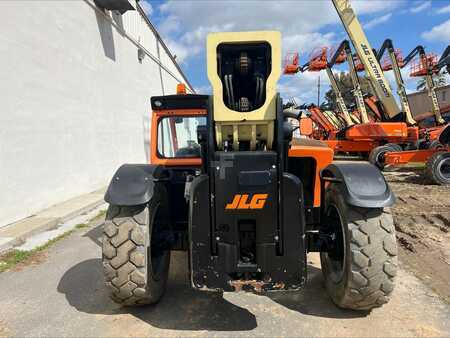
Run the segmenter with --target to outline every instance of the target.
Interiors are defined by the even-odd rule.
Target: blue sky
[[[141,0],[141,4],[145,9],[151,21],[155,25],[173,54],[177,55],[177,60],[190,81],[198,92],[210,92],[206,73],[205,54],[206,35],[210,32],[221,31],[280,30],[283,37],[283,53],[294,51],[299,52],[301,63],[306,62],[309,54],[315,47],[327,45],[336,45],[347,37],[330,0],[272,1],[265,0],[225,1],[200,0],[190,1],[179,0],[175,1],[161,1]],[[391,38],[397,48],[401,49],[405,56],[416,46],[422,44],[428,52],[433,52],[440,55],[450,42],[450,0],[422,0],[418,1],[404,0],[355,0],[351,3],[364,27],[372,47],[378,49],[385,38]],[[307,72],[291,77],[283,76],[279,83],[279,89],[284,98],[295,97],[298,102],[315,102],[318,73]],[[414,90],[417,79],[408,77],[409,69],[405,68],[404,75],[409,92]],[[320,75],[322,84],[328,89],[328,79],[323,71]],[[393,76],[390,71],[386,76],[393,82]]]

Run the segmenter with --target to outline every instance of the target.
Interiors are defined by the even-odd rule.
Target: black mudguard
[[[149,202],[155,192],[155,189],[157,182],[167,180],[168,178],[168,174],[164,167],[146,164],[124,164],[117,170],[112,179],[105,195],[105,201],[111,205],[128,206],[141,205]]]
[[[321,171],[321,180],[336,183],[340,189],[347,203],[356,207],[373,208],[379,208],[391,206],[395,203],[395,197],[380,171],[373,165],[367,162],[346,162],[336,161],[329,165]]]
[[[440,132],[439,137],[438,139],[441,144],[444,145],[450,146],[450,124],[446,125],[448,126],[443,127],[442,131]]]

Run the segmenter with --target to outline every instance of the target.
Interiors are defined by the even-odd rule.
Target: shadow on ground
[[[425,177],[424,168],[399,167],[389,168],[385,169],[384,173],[388,181],[388,182],[399,183],[409,183],[421,185],[427,185],[430,183],[427,177]]]
[[[117,314],[131,314],[151,325],[160,329],[183,330],[238,331],[248,331],[257,327],[257,322],[254,314],[224,299],[221,294],[193,290],[189,285],[187,265],[187,254],[183,252],[177,252],[172,254],[170,274],[166,293],[161,301],[157,305],[138,308],[121,307],[111,301],[104,286],[101,259],[91,259],[81,262],[74,266],[65,273],[58,284],[57,290],[66,296],[68,303],[79,311],[92,314],[112,315]],[[263,297],[268,297],[273,301],[289,309],[305,315],[333,318],[352,318],[366,316],[366,313],[343,310],[336,307],[329,298],[323,286],[321,270],[309,264],[308,269],[308,283],[305,289],[299,292],[271,293]],[[90,230],[84,236],[100,246],[101,225]],[[249,301],[258,302],[257,298],[253,298]]]
[[[371,312],[367,311],[357,311],[347,310],[339,308],[332,302],[325,289],[321,270],[312,265],[308,265],[308,279],[307,284],[303,290],[296,292],[276,293],[272,293],[268,295],[273,301],[291,310],[307,315],[330,318],[347,319],[365,317]]]
[[[109,298],[103,283],[103,278],[100,259],[89,259],[75,265],[64,274],[58,285],[58,292],[63,293],[70,305],[74,307],[79,311],[94,314],[104,314],[108,315],[129,313],[157,328],[177,330],[206,330],[229,331],[244,331],[254,329],[257,325],[255,316],[248,311],[227,301],[219,294],[196,291],[189,287],[186,280],[182,280],[175,274],[175,281],[172,274],[166,293],[160,303],[155,306],[149,306],[137,308],[131,308],[121,307],[112,302]]]

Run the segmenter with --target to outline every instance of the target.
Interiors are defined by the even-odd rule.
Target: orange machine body
[[[175,109],[171,110],[162,110],[154,111],[152,115],[151,133],[150,160],[150,164],[161,165],[168,167],[186,166],[193,167],[201,167],[202,163],[201,158],[164,158],[158,151],[158,125],[162,118],[174,116],[180,117],[199,116],[207,116],[207,111],[203,109]],[[320,171],[332,162],[334,154],[332,148],[323,146],[307,145],[292,145],[288,152],[288,157],[293,159],[296,158],[305,158],[312,159],[315,164],[315,171],[313,179],[313,207],[320,207],[321,191],[320,176]],[[265,200],[260,196],[255,197],[245,196],[239,196],[239,200],[233,201],[237,203],[235,208],[257,208],[263,206]],[[172,138],[176,138],[176,133],[172,129]],[[233,202],[230,202],[230,209],[233,205]]]
[[[393,166],[406,164],[411,163],[425,163],[434,153],[439,152],[444,150],[442,149],[427,149],[423,150],[417,150],[394,152],[389,152],[384,155],[384,161],[386,165],[391,165]]]
[[[321,189],[320,174],[321,170],[327,166],[332,163],[334,155],[333,151],[330,147],[319,146],[297,145],[293,144],[290,148],[288,152],[288,158],[309,158],[314,160],[315,166],[315,172],[312,184],[313,202],[313,207],[319,207],[321,203]]]
[[[345,152],[352,153],[369,152],[374,148],[385,143],[413,143],[417,141],[419,136],[419,129],[416,127],[408,127],[405,123],[395,122],[376,122],[364,124],[354,125],[345,130],[344,138],[341,132],[334,132],[330,133],[328,139],[324,140],[325,143],[336,152]]]

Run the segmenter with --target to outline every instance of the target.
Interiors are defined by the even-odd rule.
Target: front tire
[[[444,145],[439,142],[439,140],[434,140],[430,143],[429,148],[430,149],[443,149],[445,148]]]
[[[434,184],[443,185],[450,185],[450,152],[443,151],[441,152],[437,152],[432,155],[427,162],[425,170],[425,174]]]
[[[398,152],[403,150],[401,146],[399,144],[393,143],[388,143],[384,145],[387,146],[391,148],[392,149],[393,149],[392,151]]]
[[[166,243],[167,235],[167,207],[160,201],[153,201],[148,205],[134,206],[133,207],[109,205],[104,227],[102,252],[105,281],[111,297],[115,302],[124,305],[131,306],[157,303],[163,295],[166,287],[170,261],[170,251]]]
[[[384,146],[379,146],[372,149],[369,155],[369,162],[371,163],[381,170],[383,170],[385,166],[385,164],[384,155],[388,152],[392,152],[397,151],[396,149],[387,145],[382,145]]]
[[[321,263],[327,291],[334,303],[339,307],[356,310],[369,310],[380,306],[388,302],[394,287],[394,278],[397,272],[397,249],[394,225],[391,214],[384,209],[372,209],[355,207],[347,204],[338,188],[333,185],[327,189],[325,195],[327,228],[335,234],[334,247],[330,252],[321,252]]]

